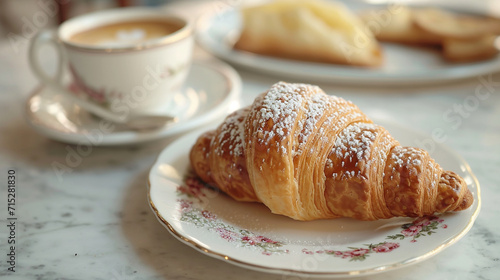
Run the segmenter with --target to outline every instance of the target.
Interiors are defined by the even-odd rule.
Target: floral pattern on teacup
[[[69,68],[73,78],[73,83],[70,87],[70,90],[76,93],[80,92],[87,96],[90,100],[104,107],[109,108],[111,105],[112,100],[121,100],[125,97],[124,93],[114,89],[98,88],[93,87],[89,85],[84,80],[76,71],[70,63]],[[159,72],[155,74],[156,79],[160,80],[164,80],[175,76],[182,72],[189,65],[185,64],[182,64],[175,67],[170,67],[166,66],[161,68]],[[178,90],[179,85],[172,86],[174,91]]]

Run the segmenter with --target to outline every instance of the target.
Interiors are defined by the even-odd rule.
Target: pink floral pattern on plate
[[[261,250],[263,255],[269,255],[277,253],[283,253],[288,254],[291,250],[284,248],[287,244],[282,241],[273,240],[264,236],[228,224],[217,217],[217,215],[203,208],[203,202],[207,200],[207,191],[216,191],[207,185],[190,173],[184,180],[185,184],[177,187],[177,192],[181,221],[190,223],[198,227],[202,227],[216,233],[223,239],[229,242],[234,242],[243,247],[251,247]],[[389,253],[401,247],[399,242],[393,242],[383,241],[375,244],[364,244],[358,247],[348,247],[348,250],[343,250],[325,249],[319,250],[303,248],[301,253],[310,255],[317,254],[323,254],[351,261],[362,261],[373,254],[384,253]],[[416,219],[410,223],[402,224],[400,233],[389,235],[385,239],[392,240],[401,240],[410,239],[410,243],[415,243],[420,237],[430,236],[435,233],[441,228],[446,229],[447,225],[443,223],[445,220],[437,216],[424,216]]]
[[[440,227],[446,229],[447,225],[442,223],[444,222],[444,219],[436,216],[426,216],[415,219],[412,223],[402,225],[402,229],[401,233],[389,236],[386,238],[395,240],[397,239],[402,240],[406,238],[411,237],[411,241],[409,241],[413,243],[418,241],[415,239],[425,236],[429,236],[437,232],[435,231],[439,229],[439,224],[442,224]]]
[[[392,251],[400,247],[400,243],[388,242],[383,242],[376,244],[372,244],[366,245],[366,248],[358,248],[350,247],[349,250],[342,251],[336,250],[322,250],[312,251],[307,249],[303,249],[302,252],[306,254],[326,254],[345,259],[349,259],[351,261],[355,261],[364,260],[368,257],[370,253],[387,253]]]
[[[321,250],[315,251],[304,249],[301,251],[306,254],[326,254],[345,259],[349,259],[351,261],[361,261],[366,259],[372,253],[388,253],[400,247],[400,244],[396,242],[381,242],[376,244],[366,244],[362,247],[349,247],[349,250],[342,251],[334,250]],[[397,240],[403,240],[407,238],[411,238],[410,243],[415,243],[417,238],[431,235],[439,229],[438,225],[444,222],[444,219],[436,216],[424,216],[417,219],[410,223],[404,224],[401,227],[402,229],[400,233],[387,236],[386,239]],[[441,228],[447,229],[447,224],[442,224]]]
[[[218,234],[223,239],[229,242],[235,242],[244,247],[250,247],[258,249],[265,255],[270,255],[274,253],[290,253],[287,249],[282,248],[284,243],[279,241],[273,240],[264,236],[253,233],[253,232],[230,225],[217,218],[217,215],[207,210],[201,208],[197,205],[205,200],[207,196],[205,192],[207,188],[202,182],[189,176],[185,181],[186,184],[177,188],[177,192],[179,196],[186,196],[187,198],[181,198],[177,199],[180,206],[181,217],[180,221],[188,222],[193,224],[198,227],[203,227]]]

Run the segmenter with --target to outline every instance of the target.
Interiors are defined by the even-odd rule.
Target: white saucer
[[[151,131],[130,131],[119,125],[111,124],[90,114],[70,101],[62,94],[53,91],[48,87],[41,86],[34,91],[26,103],[26,113],[28,121],[36,131],[50,138],[64,142],[76,144],[90,144],[95,146],[104,145],[115,145],[137,143],[153,140],[181,133],[210,122],[224,115],[237,108],[238,104],[238,97],[241,91],[241,79],[235,70],[225,63],[212,61],[208,62],[195,61],[192,65],[184,87],[174,98],[175,112],[168,111],[179,118],[178,122],[162,129]]]

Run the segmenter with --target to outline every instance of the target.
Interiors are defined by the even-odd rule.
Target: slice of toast
[[[443,37],[432,34],[415,24],[414,15],[413,10],[405,6],[399,6],[398,8],[390,11],[388,10],[371,10],[360,13],[360,17],[368,28],[375,34],[376,38],[382,41],[409,44],[440,45]]]
[[[465,40],[450,38],[445,39],[443,42],[443,54],[446,59],[452,62],[462,63],[463,62],[470,62],[484,60],[489,59],[495,56],[499,53],[499,47],[496,41],[498,37],[495,35],[487,35],[480,37],[473,40]]]
[[[413,9],[413,16],[415,24],[424,30],[434,35],[443,37],[463,40],[479,38],[488,35],[493,34],[496,27],[495,21],[491,18],[457,14],[439,9],[433,8],[426,8],[424,9]]]
[[[412,44],[440,46],[442,49],[442,54],[445,59],[451,62],[467,62],[478,61],[492,58],[498,54],[500,47],[498,36],[500,33],[500,19],[492,17],[481,17],[458,14],[434,8],[418,8],[412,7],[400,6],[391,13],[385,12],[385,17],[378,16],[383,12],[379,11],[364,11],[360,16],[367,26],[373,30],[375,35],[380,41],[384,41],[408,44]]]

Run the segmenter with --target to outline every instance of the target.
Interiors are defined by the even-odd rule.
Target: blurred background
[[[69,18],[82,14],[102,9],[124,6],[135,6],[139,5],[146,6],[159,6],[181,0],[0,0],[0,37],[6,37],[10,32],[11,36],[23,33],[23,27],[25,32],[34,29],[49,28],[58,24]],[[185,0],[183,2],[190,1]]]
[[[197,2],[202,3],[211,1],[195,0],[0,0],[0,39],[6,37],[10,33],[11,37],[15,34],[24,34],[32,29],[41,30],[58,24],[69,18],[82,14],[102,9],[127,6],[160,6],[174,2],[178,2],[178,4],[189,4],[186,2]],[[500,0],[482,0],[478,1],[472,0],[440,0],[438,5],[456,8],[460,7],[466,11],[485,13],[498,16],[500,15]],[[363,0],[370,3],[399,2],[410,4],[413,3],[436,5],[436,1],[430,0]],[[259,0],[211,0],[220,5],[224,5],[247,2],[259,2]]]

